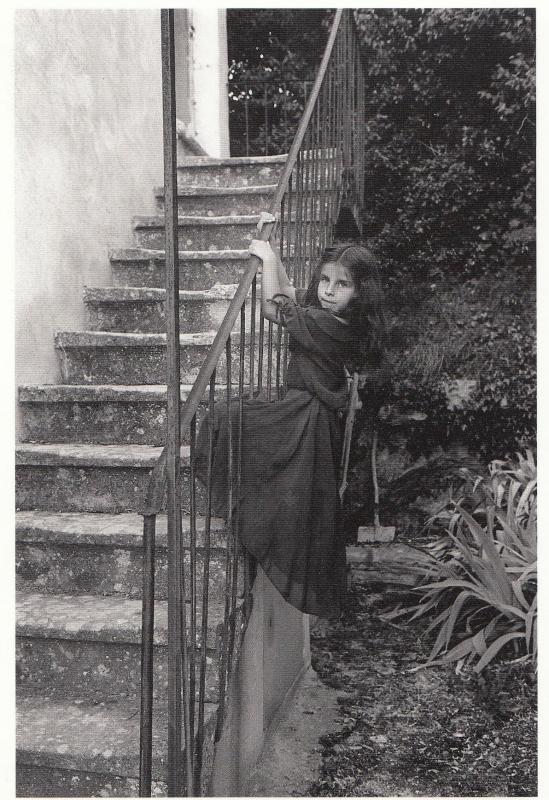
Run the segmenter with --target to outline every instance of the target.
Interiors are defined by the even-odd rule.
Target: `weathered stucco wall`
[[[154,212],[153,187],[163,181],[160,37],[160,14],[158,10],[49,10],[17,10],[15,17],[15,83],[16,383],[54,382],[59,378],[52,337],[55,331],[86,328],[86,318],[82,298],[83,285],[106,285],[111,281],[107,247],[131,244],[131,214]]]

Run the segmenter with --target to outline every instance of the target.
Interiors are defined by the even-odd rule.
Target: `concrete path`
[[[295,692],[279,711],[271,733],[266,740],[263,751],[249,782],[245,796],[252,797],[281,797],[306,794],[307,787],[319,776],[322,761],[319,737],[338,728],[338,707],[337,698],[339,693],[323,684],[311,667],[305,674]]]

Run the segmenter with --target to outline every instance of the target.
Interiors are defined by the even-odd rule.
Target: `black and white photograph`
[[[13,182],[13,261],[14,422],[15,478],[14,546],[7,556],[5,611],[13,614],[15,669],[4,675],[14,698],[13,797],[543,797],[538,787],[537,387],[536,152],[536,4],[522,6],[222,7],[205,3],[184,8],[116,7],[12,8],[5,18],[12,41]]]

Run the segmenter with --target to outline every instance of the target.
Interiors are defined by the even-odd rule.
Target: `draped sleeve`
[[[307,350],[312,352],[317,351],[319,347],[325,346],[325,336],[337,342],[348,343],[350,336],[349,326],[338,319],[329,311],[317,307],[301,305],[305,298],[306,290],[296,288],[296,304],[285,294],[277,294],[272,299],[277,305],[277,322],[287,328],[293,340]]]

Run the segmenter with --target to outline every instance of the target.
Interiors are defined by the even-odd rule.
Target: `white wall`
[[[160,16],[159,10],[17,10],[15,17],[15,169],[16,383],[56,382],[59,376],[52,338],[55,331],[86,328],[85,310],[81,299],[83,285],[107,285],[111,282],[107,247],[131,245],[131,214],[154,212],[153,187],[163,181]]]
[[[211,8],[204,5],[188,10],[192,27],[191,45],[192,77],[191,81],[192,107],[192,133],[208,155],[215,157],[224,158],[229,156],[228,104],[228,70],[226,10]]]

